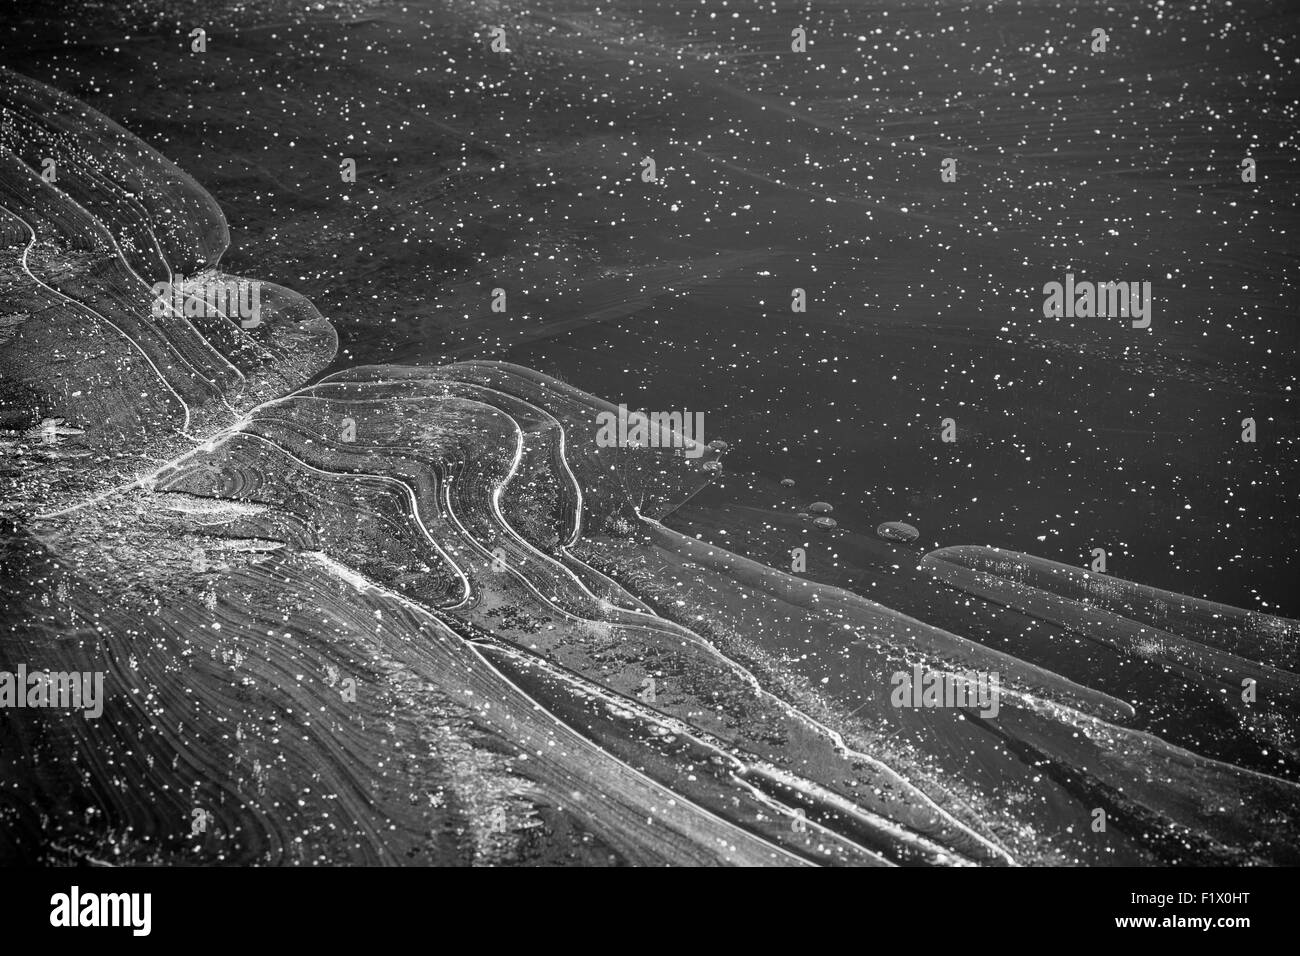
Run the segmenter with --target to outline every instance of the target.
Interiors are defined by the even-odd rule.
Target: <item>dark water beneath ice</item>
[[[661,117],[637,131],[672,168],[661,190],[680,210],[647,212],[639,200],[608,204],[607,214],[631,219],[617,234],[633,275],[665,258],[680,265],[681,279],[643,282],[644,304],[632,314],[515,348],[508,356],[635,406],[704,409],[708,432],[731,443],[728,481],[694,500],[701,509],[753,500],[752,472],[763,485],[794,477],[791,506],[831,501],[842,525],[863,531],[892,518],[917,524],[924,545],[979,541],[1080,564],[1105,547],[1111,574],[1224,601],[1296,613],[1290,566],[1294,547],[1294,271],[1285,236],[1295,230],[1294,163],[1275,146],[1295,125],[1269,130],[1263,117],[1289,115],[1295,89],[1261,79],[1270,66],[1246,37],[1262,25],[1244,14],[1222,41],[1223,10],[1167,14],[1127,4],[1109,55],[1092,55],[1083,39],[1099,16],[1054,3],[972,10],[857,3],[820,8],[814,21],[791,5],[711,18],[694,5],[658,4],[647,18],[674,38],[717,53],[708,67],[668,68]],[[1069,272],[1099,280],[1152,281],[1155,299],[1153,327],[1137,331],[1121,318],[1045,319],[1041,287]],[[806,60],[780,54],[782,28],[804,21],[818,40]],[[1245,186],[1235,169],[1247,146],[1268,171],[1268,182]],[[1189,92],[1186,72],[1209,45],[1220,53]],[[808,314],[791,314],[790,288],[808,290]],[[1240,442],[1242,418],[1261,424],[1258,444]],[[940,161],[957,157],[958,181],[940,182]],[[956,421],[958,442],[940,443],[940,421]]]

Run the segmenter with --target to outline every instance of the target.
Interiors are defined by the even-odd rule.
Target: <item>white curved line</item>
[[[29,278],[40,287],[88,313],[109,325],[136,349],[158,376],[163,385],[169,390],[181,405],[185,413],[184,423],[180,432],[193,440],[198,440],[187,434],[191,420],[189,406],[145,352],[139,344],[112,321],[89,307],[67,296],[60,291],[46,284],[32,273],[28,264],[28,256],[37,239],[36,231],[28,221],[0,203],[0,209],[20,222],[31,236],[20,258],[20,265]]]
[[[275,441],[251,431],[240,431],[239,436],[253,438],[275,449],[300,466],[332,481],[336,481],[352,477],[368,478],[398,486],[406,493],[412,507],[412,516],[423,535],[428,542],[455,572],[461,581],[463,593],[461,601],[447,609],[456,609],[467,603],[472,595],[469,579],[458,565],[443,549],[432,536],[419,514],[418,501],[413,490],[402,480],[383,475],[361,472],[331,472],[316,467],[302,460]]]

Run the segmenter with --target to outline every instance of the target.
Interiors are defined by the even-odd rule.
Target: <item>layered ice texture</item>
[[[967,634],[928,625],[852,592],[798,578],[673,531],[656,520],[710,479],[706,464],[659,448],[599,448],[597,417],[616,406],[544,374],[501,362],[359,367],[316,379],[335,357],[335,333],[309,302],[285,288],[262,286],[263,323],[249,330],[229,316],[151,315],[153,284],[178,274],[216,281],[229,234],[219,208],[196,182],[120,127],[73,99],[10,72],[0,72],[0,310],[6,519],[0,668],[107,672],[104,717],[14,708],[0,724],[0,856],[5,861],[304,863],[979,864],[1300,862],[1295,766],[1297,623],[1212,604],[1016,554],[950,547],[922,559],[938,587],[958,588],[985,605],[1047,621],[1081,641],[1076,667],[990,648],[976,625]],[[1159,696],[1117,692],[1088,666],[1091,643],[1195,688],[1220,736],[1203,747],[1142,729]],[[895,707],[894,678],[918,669],[937,674],[996,674],[1000,708]]]

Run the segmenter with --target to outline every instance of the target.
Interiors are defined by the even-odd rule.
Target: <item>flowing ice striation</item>
[[[1202,741],[1164,739],[1137,724],[1168,697],[1102,692],[1086,667],[1069,673],[1052,657],[992,648],[973,610],[967,633],[933,626],[847,590],[805,580],[677,532],[659,520],[708,482],[714,448],[695,459],[664,447],[601,447],[596,423],[617,406],[534,370],[498,361],[355,367],[323,376],[338,349],[334,329],[302,295],[262,282],[258,320],[155,300],[155,283],[259,282],[220,271],[229,236],[221,209],[192,178],[112,121],[64,94],[3,69],[0,91],[0,479],[4,488],[2,669],[104,672],[102,719],[37,708],[7,708],[0,723],[0,859],[7,862],[216,863],[521,863],[991,865],[1026,863],[1299,863],[1296,624],[986,548],[945,548],[922,558],[937,587],[957,588],[994,609],[1015,609],[1183,687],[1215,732]],[[892,673],[997,674],[998,712],[891,705]],[[1250,711],[1237,697],[1243,678],[1257,682],[1269,707]],[[831,674],[861,691],[856,709],[825,691]]]

